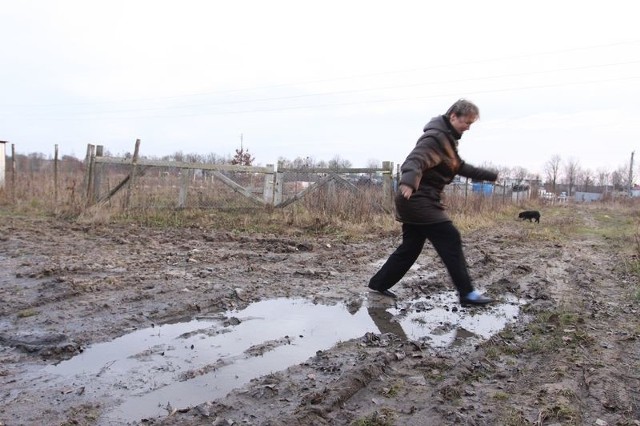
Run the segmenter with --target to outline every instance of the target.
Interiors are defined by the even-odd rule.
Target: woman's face
[[[470,127],[477,119],[477,115],[456,116],[454,112],[449,118],[452,126],[461,136],[467,129],[468,131]]]

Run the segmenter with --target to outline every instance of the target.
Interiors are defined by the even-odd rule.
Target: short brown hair
[[[454,113],[457,117],[468,116],[474,116],[479,118],[479,108],[473,103],[465,99],[458,99],[447,111],[445,116],[450,117]]]

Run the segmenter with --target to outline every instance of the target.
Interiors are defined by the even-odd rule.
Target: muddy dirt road
[[[364,285],[399,241],[399,235],[369,236],[363,241],[344,241],[331,236],[246,234],[202,229],[157,229],[131,225],[88,225],[59,220],[4,215],[0,234],[0,425],[101,425],[124,424],[183,425],[560,425],[640,425],[640,308],[638,279],[627,266],[635,260],[633,235],[615,232],[639,217],[628,209],[604,211],[602,207],[569,207],[545,211],[540,224],[504,219],[494,226],[464,234],[465,251],[476,286],[496,298],[498,303],[487,309],[459,308],[448,277],[432,249],[426,248],[415,267],[395,289],[400,297],[395,301],[368,291]]]

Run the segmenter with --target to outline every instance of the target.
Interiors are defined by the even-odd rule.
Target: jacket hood
[[[457,132],[451,125],[449,119],[445,115],[441,115],[433,118],[425,125],[423,131],[433,130],[446,133],[453,139],[457,141],[463,136]]]

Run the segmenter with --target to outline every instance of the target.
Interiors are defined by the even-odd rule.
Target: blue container
[[[472,192],[481,193],[484,195],[490,195],[493,193],[494,185],[490,183],[473,183],[472,186]]]

